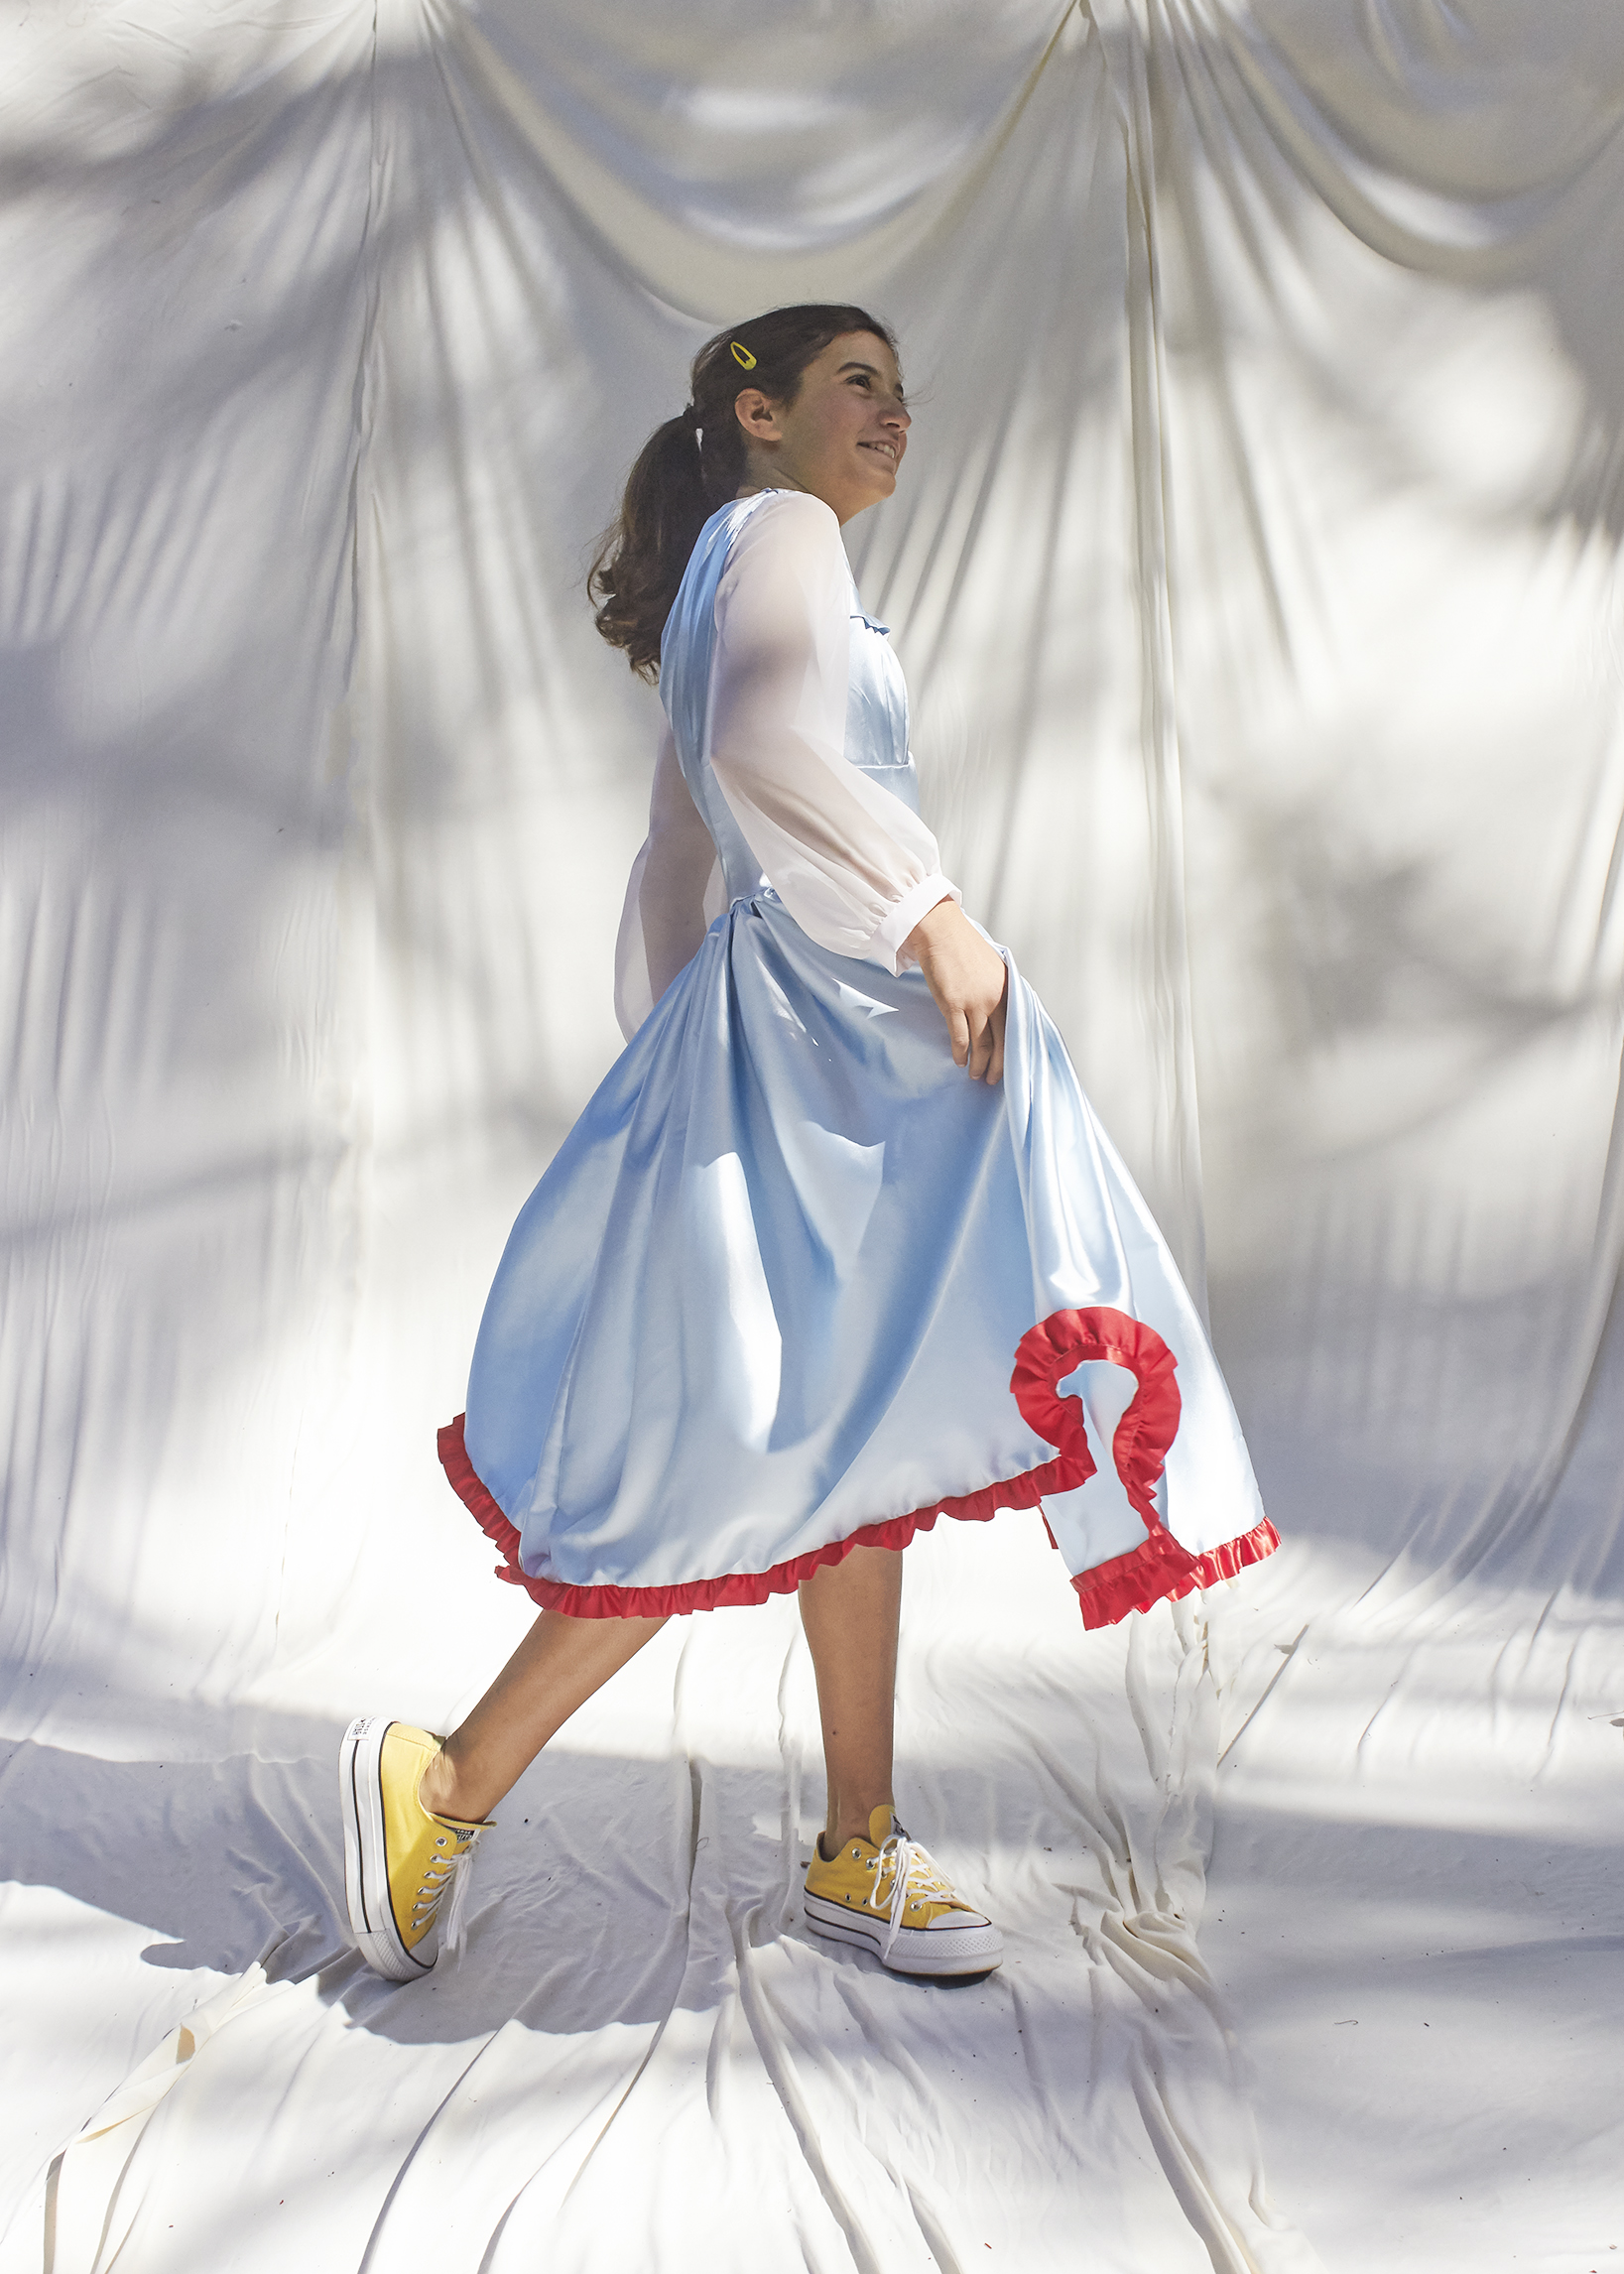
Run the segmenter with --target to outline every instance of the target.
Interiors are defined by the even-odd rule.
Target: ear
[[[734,415],[747,440],[763,442],[782,440],[782,431],[779,421],[780,406],[758,389],[751,388],[741,390],[734,400]]]

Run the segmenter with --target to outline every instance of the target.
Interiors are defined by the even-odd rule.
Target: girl
[[[347,1897],[357,1945],[377,1971],[409,1981],[456,1940],[465,1861],[497,1803],[564,1720],[673,1615],[796,1588],[817,1683],[827,1774],[827,1822],[805,1879],[808,1926],[921,1977],[982,1974],[1000,1962],[1002,1940],[893,1815],[892,1723],[903,1547],[937,1518],[1040,1506],[1092,1626],[1230,1575],[1275,1547],[1216,1360],[1157,1229],[1084,1099],[1060,1038],[1010,960],[964,913],[919,811],[903,682],[885,633],[859,606],[838,530],[894,491],[911,427],[892,333],[859,308],[780,309],[718,335],[694,359],[691,403],[646,443],[591,578],[599,631],[660,689],[668,722],[620,934],[616,1003],[629,1044],[525,1206],[500,1265],[474,1350],[466,1414],[439,1436],[446,1473],[541,1613],[489,1693],[447,1739],[374,1715],[352,1723],[341,1750]]]

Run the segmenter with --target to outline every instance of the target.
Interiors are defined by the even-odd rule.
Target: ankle
[[[442,1746],[425,1768],[419,1787],[419,1803],[429,1814],[461,1823],[482,1822],[482,1812],[470,1812],[458,1781],[455,1764],[448,1747]]]
[[[889,1795],[872,1801],[866,1808],[842,1808],[831,1812],[817,1842],[817,1853],[822,1860],[831,1861],[843,1845],[854,1839],[868,1840],[871,1818],[875,1807],[895,1808]]]

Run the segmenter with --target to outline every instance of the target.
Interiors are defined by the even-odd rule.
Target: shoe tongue
[[[883,1844],[897,1827],[892,1804],[882,1804],[871,1812],[868,1828],[868,1836],[871,1844],[877,1847]]]
[[[432,1811],[424,1811],[434,1823],[458,1835],[462,1843],[469,1843],[478,1832],[491,1828],[489,1823],[453,1819]]]

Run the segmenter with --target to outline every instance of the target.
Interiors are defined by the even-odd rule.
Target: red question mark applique
[[[1059,1491],[1077,1488],[1097,1471],[1088,1448],[1082,1403],[1075,1394],[1060,1395],[1056,1386],[1081,1363],[1098,1359],[1122,1365],[1134,1374],[1138,1386],[1114,1433],[1111,1453],[1130,1502],[1151,1532],[1163,1529],[1152,1498],[1180,1423],[1182,1401],[1175,1377],[1176,1359],[1157,1330],[1113,1308],[1095,1307],[1055,1312],[1021,1337],[1010,1387],[1023,1417],[1033,1430],[1058,1449],[1059,1457],[1033,1474],[1041,1489]]]

